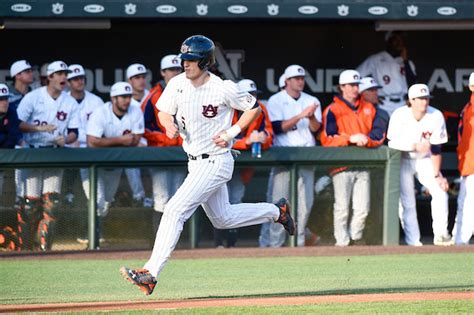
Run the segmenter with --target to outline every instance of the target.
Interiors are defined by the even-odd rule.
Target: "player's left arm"
[[[441,150],[442,144],[447,142],[447,132],[444,118],[441,112],[436,112],[436,125],[430,138],[431,148],[431,160],[432,162],[434,175],[438,183],[443,190],[447,191],[449,187],[447,180],[443,176],[441,172],[442,158]]]
[[[314,105],[316,105],[316,108],[314,114],[308,117],[309,119],[309,127],[311,131],[311,132],[315,133],[316,132],[320,129],[321,125],[322,117],[321,109],[321,105],[318,99],[315,98]]]
[[[216,135],[213,138],[215,144],[221,147],[227,147],[228,145],[241,131],[246,129],[261,113],[261,108],[256,101],[253,108],[245,111],[241,116],[237,122],[232,127],[225,131],[221,131]]]

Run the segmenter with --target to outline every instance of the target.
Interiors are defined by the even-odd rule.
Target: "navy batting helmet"
[[[200,69],[205,70],[214,65],[215,61],[215,56],[214,54],[215,46],[212,40],[202,35],[195,35],[186,39],[183,43],[181,47],[181,54],[178,56],[183,60],[199,60],[198,65]]]

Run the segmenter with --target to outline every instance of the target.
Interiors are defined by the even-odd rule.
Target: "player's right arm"
[[[171,139],[177,138],[179,135],[179,129],[174,119],[174,115],[176,115],[177,111],[177,106],[176,97],[179,92],[177,87],[176,80],[180,78],[180,75],[171,79],[168,83],[161,96],[158,100],[155,105],[159,111],[158,114],[159,123],[165,128],[167,137]]]
[[[102,110],[95,110],[91,115],[88,123],[87,130],[87,143],[88,147],[103,147],[126,146],[132,146],[134,139],[134,134],[127,134],[122,136],[114,137],[104,137],[106,120],[105,122],[103,112]]]

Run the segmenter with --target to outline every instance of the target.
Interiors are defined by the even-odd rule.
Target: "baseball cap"
[[[339,77],[339,83],[340,85],[347,84],[360,83],[361,76],[360,76],[359,72],[358,72],[354,70],[346,70],[342,72]]]
[[[293,77],[298,77],[305,76],[305,72],[304,68],[298,65],[291,65],[286,68],[284,73],[285,79],[289,79]]]
[[[411,86],[408,91],[408,97],[409,99],[420,98],[431,98],[430,91],[427,85],[425,84],[415,84]]]
[[[47,76],[48,76],[56,72],[63,71],[65,71],[69,73],[70,71],[68,68],[67,64],[62,61],[55,61],[51,63],[50,63],[47,68]]]
[[[32,68],[32,67],[28,61],[24,60],[20,60],[13,63],[10,68],[10,75],[12,78],[19,73],[21,73],[21,72]]]
[[[361,79],[359,85],[359,93],[361,93],[364,91],[369,90],[367,89],[378,88],[376,89],[383,88],[371,77],[365,77]]]
[[[279,77],[278,86],[279,84],[279,88],[284,88],[286,84],[285,80],[286,82],[285,74],[283,74]]]
[[[127,79],[129,79],[134,76],[147,73],[147,71],[146,67],[142,64],[141,64],[136,63],[129,66],[126,71]]]
[[[117,82],[113,85],[112,86],[110,91],[110,95],[111,97],[115,96],[132,95],[132,87],[129,83],[125,82]]]
[[[0,99],[3,98],[5,98],[9,96],[9,91],[8,87],[4,84],[1,84],[0,82]]]
[[[473,71],[470,75],[469,80],[469,85],[474,85],[474,73]]]
[[[253,81],[249,79],[242,79],[237,83],[240,91],[248,92],[250,93],[254,93],[252,92],[258,93],[257,87],[254,81]]]
[[[163,70],[173,68],[181,68],[182,70],[181,59],[177,56],[179,55],[172,54],[170,55],[164,56],[161,60],[161,70]]]
[[[67,68],[72,72],[68,73],[67,79],[69,80],[79,76],[85,76],[85,72],[83,67],[81,65],[77,64],[72,64],[74,65],[71,65]]]

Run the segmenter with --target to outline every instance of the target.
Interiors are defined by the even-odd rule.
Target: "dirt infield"
[[[211,249],[177,250],[172,253],[172,259],[238,258],[273,257],[298,256],[346,256],[369,255],[423,254],[440,253],[474,253],[474,246],[452,246],[446,247],[429,245],[420,247],[402,246],[356,246],[346,247],[322,246],[291,248],[251,248]],[[75,252],[28,253],[2,253],[0,256],[1,260],[12,259],[35,259],[35,260],[48,259],[148,259],[152,251],[77,251]]]
[[[330,303],[349,303],[372,302],[407,301],[444,300],[470,300],[474,299],[474,292],[417,292],[415,293],[362,294],[351,295],[302,296],[257,298],[232,298],[210,299],[171,300],[161,301],[149,301],[100,302],[88,303],[43,304],[15,305],[8,305],[0,306],[0,312],[70,312],[93,311],[113,311],[136,310],[171,309],[194,308],[226,307],[237,306],[241,307],[252,306],[298,305],[305,304]]]

